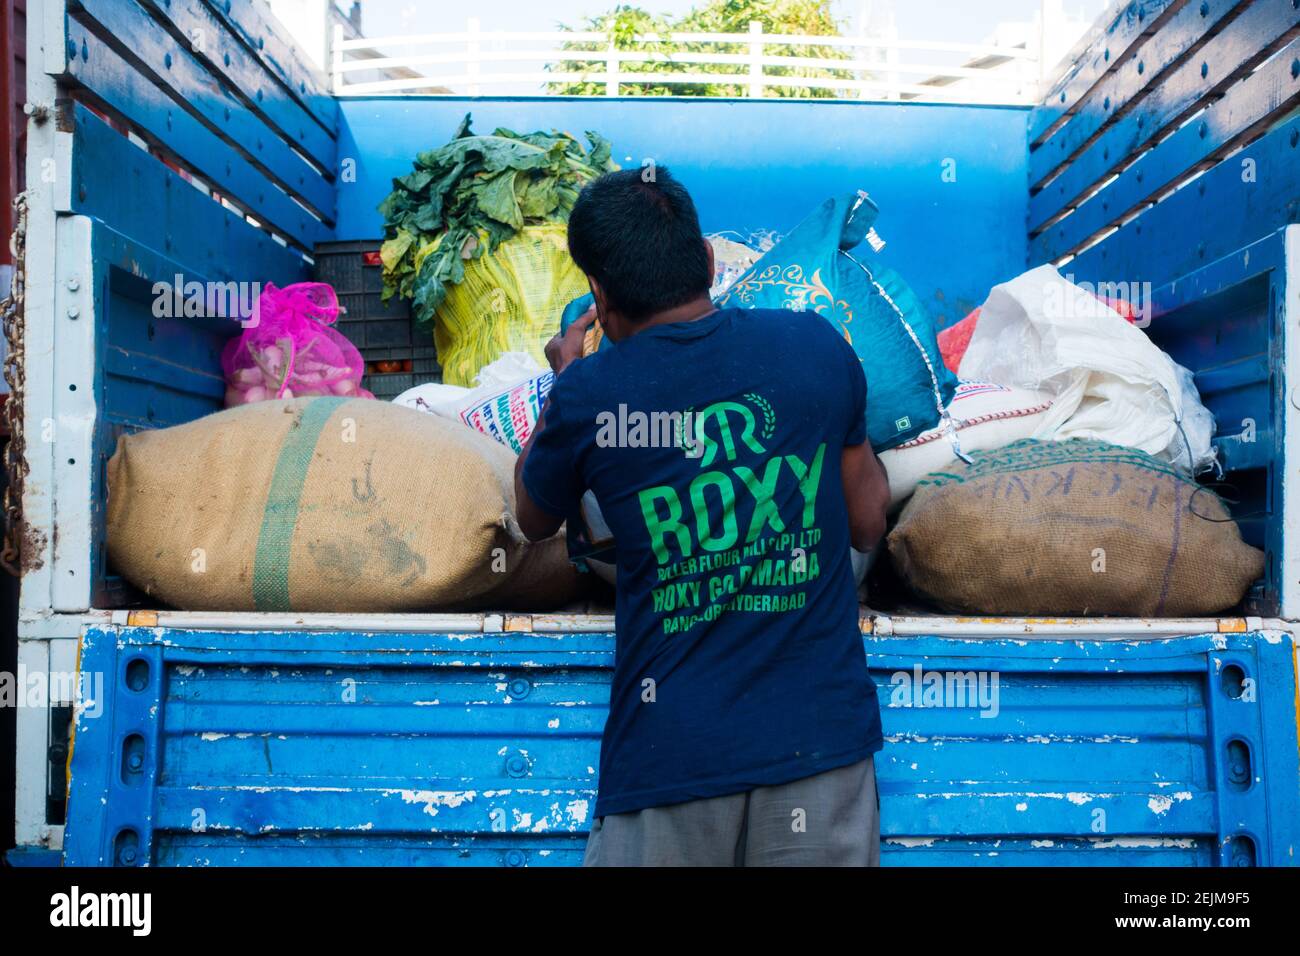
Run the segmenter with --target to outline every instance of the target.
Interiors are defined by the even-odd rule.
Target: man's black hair
[[[578,266],[601,285],[611,306],[635,322],[706,294],[713,282],[696,209],[686,189],[661,165],[649,180],[641,168],[606,173],[584,187],[571,213],[567,227],[570,254]]]

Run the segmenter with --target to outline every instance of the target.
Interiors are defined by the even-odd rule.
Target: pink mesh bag
[[[360,387],[365,363],[357,349],[340,333],[330,326],[338,319],[339,309],[333,287],[324,283],[299,283],[280,288],[267,282],[258,298],[256,322],[227,344],[221,357],[226,386],[225,407],[271,399],[326,395],[374,398],[372,394]]]

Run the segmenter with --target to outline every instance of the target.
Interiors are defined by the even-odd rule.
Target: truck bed
[[[104,556],[105,463],[120,434],[186,422],[221,407],[220,349],[236,329],[215,319],[158,320],[151,310],[155,282],[305,280],[315,242],[377,237],[376,203],[417,152],[445,139],[468,111],[480,127],[597,129],[614,139],[620,163],[666,162],[693,191],[707,230],[786,229],[833,191],[865,187],[879,205],[887,255],[944,327],[964,316],[992,286],[1044,261],[1082,282],[1149,282],[1153,341],[1188,368],[1217,422],[1223,485],[1246,539],[1267,552],[1266,575],[1235,616],[1200,620],[966,618],[862,613],[863,642],[880,694],[887,742],[878,763],[885,863],[1294,865],[1300,836],[1296,626],[1300,603],[1300,499],[1293,491],[1300,464],[1300,243],[1298,11],[1290,0],[1197,4],[1144,0],[1110,9],[1032,110],[902,102],[430,97],[336,99],[251,3],[53,0],[28,22],[29,75],[27,289],[23,410],[27,465],[19,669],[52,678],[47,702],[18,710],[17,828],[21,860],[85,865],[418,863],[532,865],[577,863],[590,819],[614,641],[609,614],[269,615],[127,610],[131,595]]]

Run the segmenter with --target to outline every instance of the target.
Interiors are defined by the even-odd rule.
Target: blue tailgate
[[[108,626],[89,630],[82,643],[81,670],[103,684],[102,700],[83,707],[76,724],[64,858],[69,865],[360,864],[570,865],[579,863],[590,819],[612,658],[611,634],[220,631]],[[865,648],[880,691],[887,743],[878,763],[886,864],[1210,865],[1290,863],[1300,836],[1293,642],[1282,630],[1134,640],[967,639],[868,635]]]

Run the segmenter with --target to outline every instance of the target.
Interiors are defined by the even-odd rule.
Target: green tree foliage
[[[829,0],[708,0],[673,21],[636,6],[624,5],[589,19],[580,26],[561,29],[612,33],[616,49],[648,53],[702,53],[749,54],[748,41],[726,44],[670,41],[669,33],[748,33],[751,20],[761,23],[765,34],[839,36],[839,27],[831,13]],[[745,66],[737,64],[623,62],[622,72],[661,75],[668,73],[740,74],[736,80],[701,83],[624,82],[620,87],[620,95],[746,97],[749,85]],[[591,80],[548,83],[549,92],[562,95],[604,95],[603,61],[572,61],[557,63],[554,72],[591,74]],[[764,49],[765,55],[852,59],[852,51],[835,47],[768,43]],[[799,66],[771,66],[764,69],[769,76],[852,79],[857,75],[849,69]],[[836,89],[768,86],[765,94],[791,98],[833,98],[841,94]],[[564,44],[563,50],[604,55],[603,43],[576,41]],[[662,37],[649,43],[635,43],[636,35]]]

